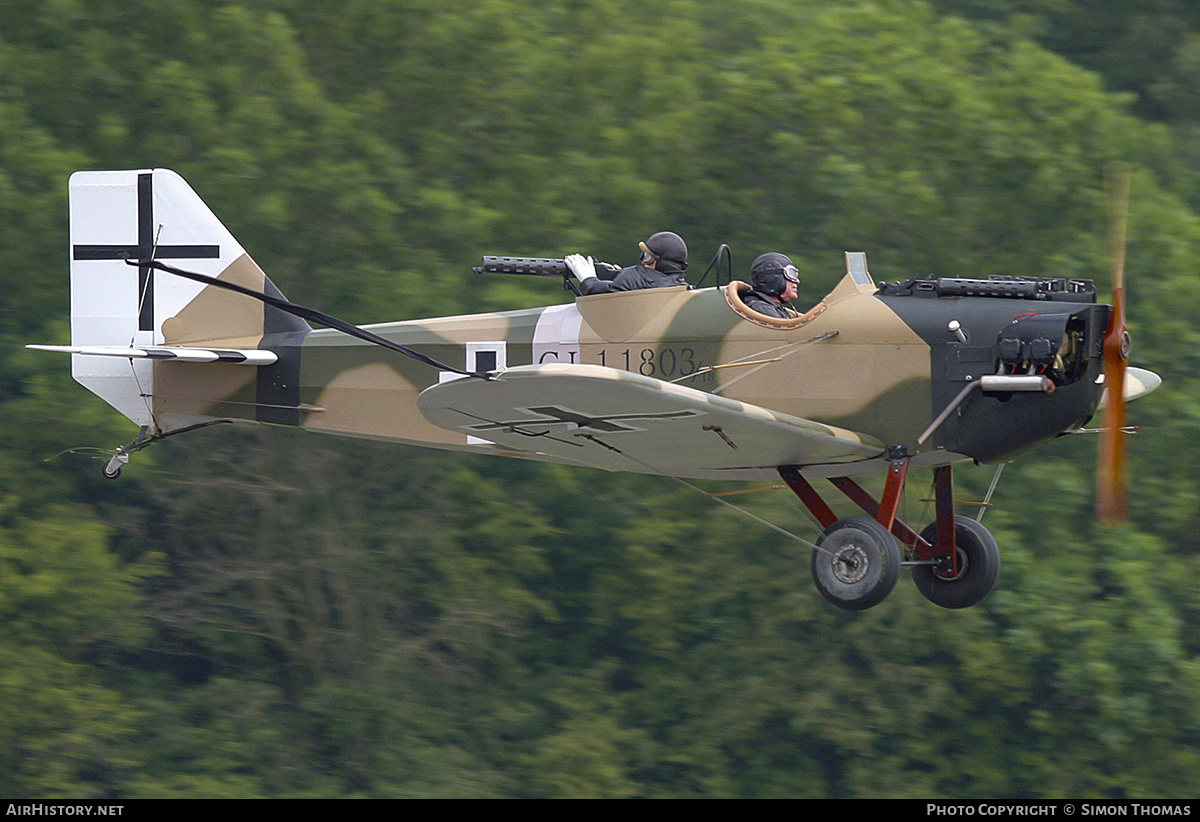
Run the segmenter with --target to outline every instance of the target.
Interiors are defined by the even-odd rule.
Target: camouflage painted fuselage
[[[879,457],[850,466],[807,466],[806,474],[845,474],[878,469],[887,447],[905,446],[917,465],[931,466],[966,459],[1000,461],[1078,426],[1093,413],[1101,397],[1099,346],[1109,307],[1092,303],[979,296],[939,296],[928,292],[879,289],[863,272],[849,273],[811,315],[784,327],[757,321],[726,289],[667,288],[579,297],[572,303],[541,308],[366,326],[369,331],[458,369],[499,372],[518,366],[556,362],[605,366],[715,394],[764,409],[843,429],[879,446]],[[155,363],[155,417],[166,430],[217,417],[297,426],[316,431],[429,446],[543,459],[537,451],[520,452],[430,424],[417,407],[418,394],[453,375],[333,330],[314,330],[267,307],[262,338],[206,339],[207,344],[258,346],[280,354],[277,364],[256,369],[221,364]],[[1053,393],[981,394],[959,408],[922,444],[917,439],[966,384],[998,371],[998,336],[1019,316],[1041,313],[1073,316],[1070,372]],[[199,327],[208,328],[239,296],[206,292],[189,309],[194,315],[164,324],[170,344],[195,344]],[[965,342],[948,329],[951,319],[966,329]]]

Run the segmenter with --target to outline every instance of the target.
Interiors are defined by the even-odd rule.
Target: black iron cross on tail
[[[153,215],[153,175],[149,172],[138,174],[137,189],[137,220],[138,236],[136,245],[74,245],[73,250],[73,260],[137,260],[144,263],[138,266],[139,276],[138,294],[139,308],[138,330],[154,330],[154,287],[153,272],[148,263],[151,259],[214,259],[219,257],[219,245],[184,245],[156,246],[155,229]]]

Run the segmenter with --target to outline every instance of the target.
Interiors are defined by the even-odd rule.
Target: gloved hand
[[[596,277],[595,270],[595,263],[592,257],[585,257],[579,254],[566,255],[564,259],[565,264],[580,282]]]

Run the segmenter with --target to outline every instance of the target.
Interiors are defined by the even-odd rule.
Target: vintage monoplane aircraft
[[[1003,463],[1039,444],[1078,429],[1106,404],[1103,516],[1122,517],[1124,493],[1119,471],[1124,401],[1157,388],[1156,374],[1126,366],[1129,337],[1125,328],[1121,266],[1113,306],[1099,303],[1091,279],[918,279],[880,285],[871,279],[862,253],[847,253],[847,274],[823,300],[799,317],[784,320],[757,314],[742,301],[746,283],[706,288],[675,287],[592,295],[550,307],[358,327],[288,302],[186,182],[171,170],[76,172],[70,182],[72,343],[68,346],[30,346],[72,353],[73,377],[142,428],[137,440],[118,449],[103,471],[114,478],[132,453],[162,438],[219,422],[250,421],[441,448],[685,478],[755,479],[777,471],[824,528],[811,558],[814,582],[828,601],[851,611],[871,607],[889,594],[906,564],[924,596],[945,608],[967,607],[987,596],[1001,562],[995,540],[977,520],[954,514],[951,466],[964,460]],[[895,516],[907,474],[914,467],[934,470],[936,520],[918,534]],[[562,261],[486,257],[484,270],[564,274]],[[839,519],[811,483],[823,477],[849,496],[867,515]],[[850,477],[886,471],[884,490],[877,501]]]

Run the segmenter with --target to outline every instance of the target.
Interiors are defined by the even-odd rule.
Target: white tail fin
[[[267,331],[307,331],[307,325],[291,317],[272,329],[263,305],[252,299],[136,264],[140,261],[161,260],[169,265],[234,282],[259,291],[278,293],[232,235],[179,175],[167,169],[77,172],[70,179],[71,304],[72,368],[75,379],[135,422],[156,433],[185,425],[212,414],[200,408],[218,396],[192,396],[182,406],[156,402],[156,384],[170,374],[161,370],[165,359],[196,362],[201,354],[167,358],[161,346],[187,346],[226,351],[215,359],[228,362],[259,348]],[[247,356],[240,362],[267,367],[275,358]],[[213,388],[224,395],[228,388]]]

